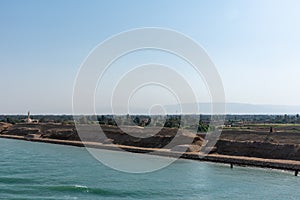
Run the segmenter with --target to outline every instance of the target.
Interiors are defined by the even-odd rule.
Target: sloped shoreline
[[[147,153],[151,152],[152,155],[164,156],[169,157],[179,157],[183,159],[187,159],[201,161],[229,164],[230,167],[233,167],[234,165],[264,168],[270,168],[274,169],[283,170],[294,171],[296,176],[300,170],[300,161],[291,160],[273,159],[269,159],[252,157],[238,156],[234,156],[215,154],[202,155],[201,153],[193,152],[187,152],[185,153],[173,151],[169,151],[164,149],[136,147],[130,146],[110,144],[103,144],[95,142],[88,142],[74,141],[53,139],[43,138],[34,138],[21,136],[11,135],[7,135],[1,134],[0,138],[13,139],[24,140],[34,142],[50,143],[55,144],[64,145],[68,145],[80,147],[86,147],[117,151],[124,150],[129,152],[138,153]]]

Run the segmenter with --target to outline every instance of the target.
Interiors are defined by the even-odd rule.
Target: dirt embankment
[[[296,160],[300,160],[300,145],[288,144],[278,144],[263,142],[247,142],[219,140],[216,145],[217,153],[219,154],[237,156],[255,157],[273,159],[279,159]]]
[[[224,130],[219,140],[216,145],[217,153],[219,154],[237,156],[257,157],[261,158],[276,159],[300,160],[300,132],[291,132],[283,131],[271,133],[267,131],[243,130],[235,131],[237,130]]]
[[[56,139],[75,140],[79,140],[79,137],[76,137],[76,132],[75,127],[74,127],[70,125],[53,124],[49,123],[45,124],[27,124],[23,123],[25,124],[19,124],[11,125],[7,128],[2,131],[1,134],[12,135],[22,136],[27,137],[34,137],[32,136],[38,137],[42,137]]]
[[[194,134],[187,132],[180,132],[180,130],[171,128],[165,128],[161,129],[153,128],[129,127],[121,127],[102,125],[100,130],[99,125],[83,125],[75,127],[74,125],[67,125],[44,123],[46,124],[16,124],[10,126],[1,132],[1,134],[27,137],[56,139],[61,140],[67,140],[89,142],[97,142],[105,144],[116,144],[130,146],[150,148],[166,148],[171,149],[175,147],[178,148],[182,147],[182,149],[186,148],[190,151],[199,151],[203,141],[202,138]],[[81,134],[79,138],[78,132]]]
[[[155,128],[121,127],[102,125],[100,130],[99,125],[83,125],[75,128],[75,125],[67,125],[46,123],[44,124],[16,124],[0,123],[0,134],[7,135],[14,135],[29,138],[44,138],[73,141],[94,142],[105,144],[114,144],[146,148],[163,148],[171,149],[175,151],[181,151],[187,148],[189,152],[195,152],[199,151],[203,142],[203,136],[197,135],[187,132],[177,134],[179,129],[165,128],[160,130]],[[300,160],[300,132],[279,131],[271,133],[266,130],[228,130],[224,129],[219,140],[215,146],[215,152],[222,155],[254,157],[272,159]],[[98,134],[101,129],[104,134]],[[80,130],[80,138],[77,131],[77,130]]]
[[[6,130],[13,125],[8,123],[2,122],[0,122],[0,133],[1,133]]]

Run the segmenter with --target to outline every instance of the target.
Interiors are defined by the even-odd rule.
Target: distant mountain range
[[[273,115],[279,114],[277,115],[288,114],[300,114],[300,106],[284,105],[266,105],[258,104],[236,103],[226,103],[225,106],[226,108],[225,113],[228,114],[266,114],[270,115],[275,114]],[[211,103],[198,103],[198,113],[197,110],[197,104],[189,103],[185,103],[180,105],[176,104],[177,105],[167,105],[163,106],[166,114],[211,114]],[[149,114],[149,108],[135,107],[130,107],[130,114]],[[127,108],[119,107],[114,107],[115,114],[127,114]],[[106,106],[97,112],[100,113],[111,114],[111,112]],[[216,106],[221,106],[220,102],[213,105]],[[153,114],[163,114],[161,113],[150,113]]]
[[[282,105],[259,105],[251,104],[233,103],[229,103],[225,106],[227,107],[227,112],[230,113],[237,113],[237,114],[241,113],[245,113],[256,114],[254,113],[261,114],[296,114],[300,113],[300,106]]]
[[[256,104],[236,103],[227,103],[225,104],[226,110],[226,114],[296,114],[300,113],[300,106],[282,105],[268,105]],[[198,108],[199,106],[200,113],[207,114],[211,113],[211,104],[209,103],[198,103]],[[183,104],[180,106],[185,108],[182,110],[184,110],[189,113],[192,113],[195,107],[195,104],[190,103],[192,104]],[[179,105],[168,105],[166,110],[173,113],[180,112],[180,108]],[[215,106],[219,106],[221,104],[217,103],[216,102]]]

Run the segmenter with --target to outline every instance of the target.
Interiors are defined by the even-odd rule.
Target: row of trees
[[[75,121],[81,124],[90,124],[92,123],[97,124],[114,125],[112,126],[121,125],[137,125],[143,127],[149,126],[150,124],[154,126],[162,126],[170,128],[177,128],[181,127],[194,129],[197,128],[198,132],[205,132],[210,131],[215,129],[215,127],[209,126],[210,115],[187,115],[183,118],[179,115],[156,116],[136,115],[127,115],[119,116],[107,115],[91,116],[87,115],[77,116],[73,117],[72,115],[35,115],[31,117],[34,119],[38,119],[40,123],[51,123],[71,124]],[[284,124],[289,123],[293,124],[298,123],[300,124],[300,114],[293,115],[289,115],[285,114],[286,115],[227,115],[226,118],[225,124],[246,123],[280,123]],[[14,124],[22,122],[27,116],[23,115],[0,115],[0,122],[5,122],[9,123]],[[182,121],[190,119],[194,121],[200,120],[199,121],[198,125],[194,125],[193,127],[187,127]]]
[[[118,116],[106,115],[100,115],[102,116],[97,116],[97,120],[95,120],[95,117],[86,116],[82,116],[77,118],[77,122],[81,124],[91,124],[98,123],[102,125],[110,125],[114,126],[121,125],[138,125],[136,126],[146,127],[152,123],[154,123],[153,126],[165,127],[170,128],[179,128],[182,126],[185,128],[195,129],[196,128],[198,132],[205,132],[210,131],[216,129],[207,123],[202,121],[202,119],[198,118],[199,121],[198,126],[193,125],[193,127],[185,127],[185,126],[182,122],[182,116],[178,115],[158,116],[133,115]]]

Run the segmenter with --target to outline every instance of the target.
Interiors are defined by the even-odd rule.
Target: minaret
[[[28,111],[27,123],[31,123],[32,121],[30,118],[30,111]]]

